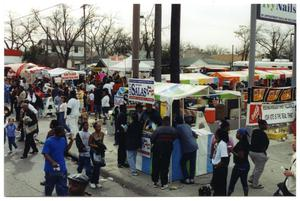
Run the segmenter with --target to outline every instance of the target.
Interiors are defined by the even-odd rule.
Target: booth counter
[[[198,136],[197,143],[199,148],[197,152],[195,176],[203,175],[205,174],[212,173],[212,166],[210,158],[210,151],[211,147],[210,147],[212,135],[213,134],[203,129],[193,129]],[[152,169],[152,162],[150,153],[145,153],[145,149],[149,146],[150,138],[146,133],[143,137],[143,146],[142,150],[138,152],[136,162],[136,168],[146,174],[151,175]],[[180,160],[182,155],[181,150],[180,142],[178,139],[173,142],[173,150],[171,158],[170,168],[169,172],[170,176],[170,180],[172,177],[172,181],[182,180],[183,178],[180,166]]]

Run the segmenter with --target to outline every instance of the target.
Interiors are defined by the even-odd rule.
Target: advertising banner
[[[295,111],[296,113],[295,106],[296,106],[295,102],[289,102],[291,103],[275,104],[262,104],[262,119],[266,120],[268,123],[269,124],[284,123],[291,122],[294,120],[295,116]]]
[[[248,104],[247,109],[247,120],[246,124],[251,126],[252,125],[257,125],[259,117],[260,119],[266,120],[268,124],[284,123],[291,122],[295,119],[296,107],[296,102],[290,102],[286,103],[279,104],[259,103],[252,103]]]
[[[248,125],[252,126],[253,125],[257,125],[258,121],[258,119],[262,117],[262,104],[260,103],[251,103],[247,105],[247,118],[246,125]]]
[[[252,98],[251,102],[267,102],[271,103],[280,102],[290,102],[295,100],[295,94],[294,96],[295,90],[295,88],[291,87],[281,87],[275,88],[257,87],[253,87],[252,90]]]
[[[76,72],[65,72],[67,73],[63,73],[61,76],[62,79],[65,80],[78,80],[79,78],[79,74]]]
[[[114,105],[117,106],[123,105],[125,103],[124,98],[125,97],[121,96],[115,95],[114,98]]]
[[[258,7],[257,18],[263,20],[272,21],[282,23],[292,24],[296,24],[296,4],[259,4]]]
[[[266,95],[265,102],[276,102],[279,98],[279,94],[280,96],[281,89],[272,88],[270,89],[269,89]]]
[[[268,88],[263,88],[253,87],[253,93],[252,93],[253,95],[252,102],[263,102],[265,95],[266,92]]]
[[[128,86],[129,87],[128,92],[128,97],[129,101],[132,101],[144,103],[154,104],[155,100],[154,95],[154,80],[136,79],[129,79]]]

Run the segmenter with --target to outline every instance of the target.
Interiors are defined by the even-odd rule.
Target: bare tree
[[[70,15],[70,10],[66,5],[62,5],[62,6],[53,12],[51,16],[47,17],[45,21],[40,17],[38,11],[33,10],[33,12],[35,19],[48,37],[51,44],[58,57],[63,67],[67,67],[67,61],[68,61],[71,49],[75,42],[80,36],[85,26],[89,24],[93,20],[95,16],[93,7],[89,7],[85,19],[81,18],[80,19],[79,23],[77,23],[73,16]]]
[[[151,58],[151,52],[153,52],[154,46],[154,21],[153,16],[149,15],[150,16],[143,17],[142,27],[141,34],[142,35],[141,42],[141,48],[145,48],[144,49],[146,52],[146,58]]]
[[[282,31],[279,26],[272,26],[271,29],[267,27],[261,30],[261,31],[258,38],[257,39],[258,44],[260,45],[265,52],[266,56],[272,61],[273,61],[277,58],[282,58],[284,53],[285,48],[291,43],[288,43],[290,36],[292,32],[292,28],[286,31]]]
[[[112,45],[110,53],[113,54],[124,55],[132,52],[132,46],[131,48],[132,40],[132,39],[128,32],[127,34],[123,28],[120,28],[116,30],[113,35],[114,36],[112,41]]]
[[[240,24],[239,29],[240,30],[234,31],[235,36],[240,40],[242,44],[241,51],[240,51],[242,56],[242,60],[248,60],[248,56],[250,51],[250,28],[249,26],[241,25]],[[261,29],[262,25],[258,25],[256,31],[257,35]]]
[[[37,31],[38,27],[33,18],[25,18],[26,21],[25,21],[21,19],[17,21],[17,20],[13,19],[12,15],[10,13],[9,18],[9,22],[8,20],[7,24],[9,28],[5,30],[6,32],[4,39],[4,41],[6,48],[11,49],[18,49],[18,50],[22,48],[26,51],[30,46],[34,46],[36,43],[32,35]]]
[[[205,50],[204,49],[205,54],[209,55],[213,55],[228,54],[229,52],[229,50],[225,48],[220,47],[217,45],[208,45]]]

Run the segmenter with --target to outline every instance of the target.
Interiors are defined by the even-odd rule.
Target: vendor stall
[[[215,96],[216,95],[214,91],[208,86],[194,85],[186,84],[164,83],[160,83],[156,82],[154,85],[154,92],[155,100],[162,103],[166,103],[167,107],[165,115],[170,115],[172,120],[172,111],[171,111],[173,100],[180,100],[191,96],[195,97],[206,96],[210,96],[213,92]],[[208,127],[205,119],[203,113],[198,111],[196,113],[197,118],[196,125],[193,129],[198,136],[197,141],[199,148],[197,152],[196,169],[196,176],[197,176],[213,172],[212,171],[212,166],[210,160],[210,151],[211,138],[213,134]],[[137,162],[136,160],[137,169],[147,174],[151,175],[151,143],[150,139],[152,131],[145,130],[144,134],[142,139],[143,143],[141,151],[137,155]],[[182,175],[180,165],[181,153],[181,149],[180,142],[178,139],[174,141],[173,150],[171,158],[170,169],[170,180],[173,181],[182,179]],[[224,92],[216,92],[221,96],[227,96],[227,98],[235,97],[240,96],[239,92],[234,93]],[[199,128],[199,122],[205,124],[203,128]]]
[[[180,76],[180,82],[183,84],[195,84],[199,85],[216,84],[217,86],[218,82],[218,78],[216,77],[212,77],[205,75],[201,73],[181,73]],[[162,75],[162,80],[168,82],[170,82],[170,75],[168,74],[164,75]]]

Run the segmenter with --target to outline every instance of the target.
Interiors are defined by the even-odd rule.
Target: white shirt
[[[212,164],[215,165],[216,165],[221,162],[221,158],[224,157],[228,157],[228,155],[227,144],[223,141],[221,140],[218,144],[214,154],[213,153]]]
[[[80,156],[86,157],[90,157],[90,152],[89,139],[91,134],[87,131],[88,132],[82,131],[80,131],[79,134],[80,137],[84,146],[85,146],[86,152],[79,153]]]
[[[296,195],[296,160],[295,162],[296,158],[296,154],[295,152],[292,158],[291,165],[292,163],[290,170],[293,174],[295,176],[290,176],[288,177],[286,182],[286,186],[289,192],[293,194],[294,195]]]
[[[90,93],[89,96],[90,101],[94,101],[94,94],[92,93]]]
[[[110,107],[109,101],[110,99],[108,95],[107,95],[103,97],[101,101],[102,105],[102,107]]]
[[[32,111],[35,115],[38,115],[38,111],[36,110],[34,106],[29,103],[28,105],[28,109]]]
[[[103,89],[108,89],[109,94],[111,95],[111,90],[113,89],[113,85],[110,83],[106,83],[103,87]]]
[[[76,98],[71,98],[68,102],[68,103],[67,107],[71,109],[71,114],[70,112],[69,116],[80,116],[80,110],[79,112],[80,104],[79,100],[75,99]]]
[[[89,92],[92,90],[93,90],[97,87],[95,85],[91,84],[90,84],[86,86],[86,91]]]

